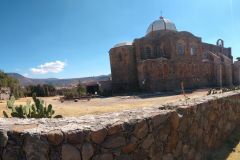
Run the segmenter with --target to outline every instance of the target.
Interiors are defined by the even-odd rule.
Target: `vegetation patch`
[[[55,112],[52,108],[53,108],[51,104],[47,105],[46,104],[43,100],[36,98],[36,95],[33,95],[32,99],[33,97],[34,104],[31,104],[31,101],[27,101],[26,105],[24,105],[14,106],[15,100],[16,99],[12,96],[8,102],[7,100],[7,108],[11,111],[11,115],[12,117],[23,118],[63,118],[61,117],[63,116],[59,115],[54,116]],[[3,110],[3,114],[5,118],[9,118],[10,117],[5,110],[4,112]]]
[[[11,91],[11,94],[16,98],[20,98],[24,96],[24,93],[20,86],[20,85],[17,79],[15,79],[7,75],[7,74],[0,70],[0,87],[9,87]]]

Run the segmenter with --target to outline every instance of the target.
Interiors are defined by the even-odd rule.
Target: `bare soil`
[[[83,100],[79,100],[78,102],[70,101],[64,101],[64,104],[59,101],[60,97],[47,97],[41,98],[48,104],[52,104],[53,108],[56,112],[56,114],[60,114],[66,117],[76,116],[80,116],[88,114],[98,114],[112,112],[122,111],[122,110],[139,108],[146,107],[150,107],[152,106],[175,102],[180,100],[184,100],[185,98],[184,96],[180,94],[181,95],[160,95],[152,97],[146,98],[141,98],[138,96],[120,96],[105,98],[96,98],[89,100],[91,101]],[[194,98],[206,96],[207,92],[206,88],[205,90],[197,90],[191,93],[187,94],[186,94],[190,99],[194,99]],[[16,101],[15,105],[24,104],[26,103],[28,99],[32,99],[29,97],[27,98],[23,98]],[[7,109],[6,108],[6,101],[0,103],[0,115],[2,118],[2,111]]]

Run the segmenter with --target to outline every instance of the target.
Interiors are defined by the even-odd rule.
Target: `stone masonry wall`
[[[135,55],[133,46],[127,45],[129,46],[123,46],[112,48],[109,52],[111,67],[112,85],[112,89],[114,93],[119,93],[123,92],[136,91],[137,87],[137,76]]]
[[[234,82],[233,80],[235,86],[236,85],[240,85],[240,61],[236,61],[235,63],[234,61],[233,70],[233,76]]]
[[[219,147],[226,138],[240,123],[240,91],[235,91],[216,95],[208,96],[204,98],[192,100],[187,102],[183,101],[176,104],[171,104],[163,106],[156,106],[149,108],[130,110],[114,113],[98,115],[88,115],[76,118],[50,119],[8,119],[0,118],[0,160],[7,160],[90,160],[167,160],[202,160],[206,159],[209,152]]]

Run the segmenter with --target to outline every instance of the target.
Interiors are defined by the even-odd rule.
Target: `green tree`
[[[34,93],[39,97],[44,97],[55,96],[57,93],[57,91],[54,86],[46,84],[42,85],[38,85],[34,86],[32,85],[25,87],[25,96],[31,97]]]
[[[79,96],[82,96],[86,94],[86,88],[84,86],[83,87],[79,81],[79,84],[77,86],[77,92]]]
[[[15,96],[17,98],[23,97],[24,93],[23,95],[23,90],[20,85],[17,79],[15,79],[7,75],[7,74],[0,70],[0,87],[9,87],[11,90],[11,94]]]

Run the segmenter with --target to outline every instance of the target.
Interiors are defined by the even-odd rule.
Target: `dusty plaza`
[[[96,98],[92,99],[89,101],[85,100],[81,100],[77,102],[71,101],[66,101],[62,104],[59,97],[44,97],[40,99],[42,99],[48,104],[52,104],[57,114],[61,114],[65,117],[71,117],[76,116],[76,117],[89,114],[97,114],[114,112],[133,109],[156,106],[159,105],[176,102],[182,100],[182,101],[186,98],[181,94],[175,95],[171,95],[164,93],[160,93],[162,94],[155,95],[151,95],[147,97],[135,96],[121,96],[102,98]],[[207,89],[203,90],[198,90],[188,94],[187,95],[190,99],[202,97],[207,95]],[[31,100],[30,96],[29,98],[24,98],[17,100],[16,104],[22,104],[22,105],[26,104],[27,100]],[[2,103],[0,103],[0,116],[2,116],[2,111],[6,109],[6,101],[2,101]]]

